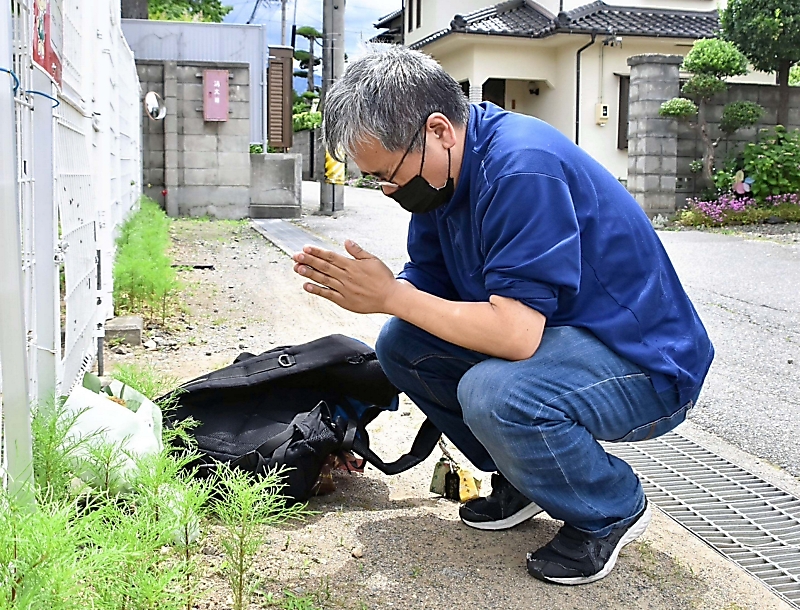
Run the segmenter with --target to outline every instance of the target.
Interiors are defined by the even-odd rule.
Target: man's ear
[[[428,119],[427,126],[438,139],[442,140],[442,144],[449,148],[455,145],[455,130],[449,119],[441,113],[432,113]]]

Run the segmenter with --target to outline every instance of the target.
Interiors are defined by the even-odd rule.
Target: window
[[[416,0],[416,27],[419,28],[421,27],[421,10],[422,0]]]
[[[619,94],[618,117],[618,139],[617,148],[621,150],[628,150],[628,134],[629,102],[630,76],[626,75],[619,75]]]
[[[417,0],[408,0],[407,7],[407,31],[410,32],[414,29],[414,5]]]

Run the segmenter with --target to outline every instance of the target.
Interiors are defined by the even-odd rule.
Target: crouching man
[[[382,262],[349,240],[345,246],[351,258],[309,246],[294,256],[296,272],[309,279],[304,289],[354,312],[391,314],[375,347],[386,374],[478,468],[493,473],[491,495],[462,505],[459,516],[468,526],[488,530],[509,529],[543,511],[565,523],[550,543],[527,554],[528,573],[544,581],[568,585],[594,582],[610,573],[622,548],[643,533],[652,517],[641,484],[628,464],[604,451],[598,441],[638,441],[662,435],[682,422],[696,401],[713,356],[713,347],[652,226],[634,199],[607,170],[558,131],[535,118],[507,112],[489,103],[470,105],[458,85],[432,58],[403,48],[372,50],[352,64],[326,95],[323,129],[328,151],[350,155],[364,174],[372,175],[387,196],[412,213],[408,237],[409,261],[397,279]]]

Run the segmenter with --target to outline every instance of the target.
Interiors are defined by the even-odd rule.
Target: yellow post
[[[345,163],[335,160],[326,150],[325,173],[326,183],[342,185],[345,183]]]

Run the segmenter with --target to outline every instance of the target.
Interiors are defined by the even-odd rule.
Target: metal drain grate
[[[630,444],[604,444],[606,450],[623,459],[633,467],[641,479],[648,498],[667,514],[718,551],[761,580],[775,593],[795,608],[800,608],[800,500],[676,433],[670,433],[657,439]]]

